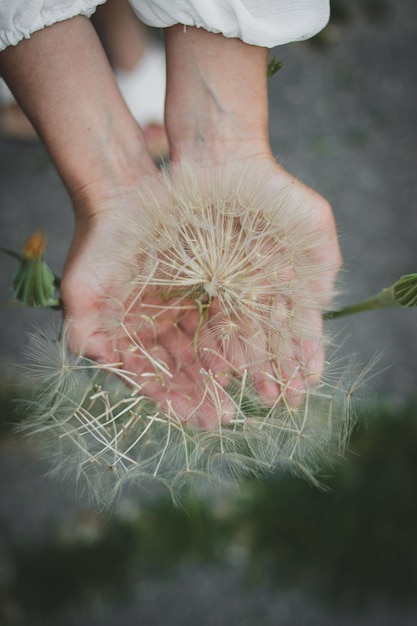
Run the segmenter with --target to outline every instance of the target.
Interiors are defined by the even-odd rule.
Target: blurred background
[[[237,625],[411,625],[417,620],[417,309],[377,311],[333,322],[329,329],[345,339],[342,351],[366,365],[377,353],[380,357],[359,408],[360,425],[352,440],[351,451],[325,482],[330,489],[321,492],[289,476],[277,475],[262,483],[246,482],[239,493],[213,494],[205,499],[189,498],[184,510],[175,510],[165,494],[124,494],[114,513],[103,515],[94,510],[71,483],[62,484],[45,477],[46,467],[13,434],[14,404],[29,331],[59,317],[57,313],[2,307],[0,311],[0,623],[9,625],[104,626],[116,623],[130,624]],[[341,303],[355,302],[392,284],[399,276],[417,271],[417,106],[417,6],[414,0],[333,0],[330,25],[314,39],[271,50],[284,64],[270,82],[270,132],[274,155],[284,167],[325,196],[334,208],[345,264],[341,280]],[[60,275],[72,236],[73,222],[69,199],[43,147],[36,143],[20,143],[0,139],[0,245],[18,251],[29,234],[41,227],[48,236],[47,260],[54,272]],[[0,301],[10,300],[14,260],[1,256]]]

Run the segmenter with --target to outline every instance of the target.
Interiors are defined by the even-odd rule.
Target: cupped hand
[[[128,385],[137,389],[170,416],[177,421],[194,423],[213,428],[231,412],[230,402],[219,384],[217,400],[213,401],[213,394],[209,394],[200,371],[205,365],[194,351],[195,319],[184,319],[178,324],[178,317],[183,318],[183,308],[165,301],[161,309],[161,299],[152,289],[136,289],[135,284],[139,251],[151,225],[140,195],[135,189],[123,189],[100,199],[94,198],[92,211],[90,201],[88,211],[82,202],[76,208],[76,223],[74,236],[63,274],[61,289],[69,349],[107,366],[110,371],[118,373]],[[157,188],[156,174],[154,179],[149,179],[143,183]]]
[[[200,223],[212,220],[212,236],[208,235],[206,226],[199,233],[198,219],[178,239],[183,241],[188,236],[191,242],[186,245],[192,248],[192,241],[200,241],[195,257],[198,268],[187,271],[202,275],[205,297],[209,304],[205,320],[199,331],[198,354],[207,371],[214,370],[227,382],[230,376],[236,376],[256,389],[262,400],[269,406],[282,401],[294,407],[303,401],[306,391],[320,381],[324,364],[324,348],[322,314],[332,299],[335,279],[342,262],[333,214],[330,206],[324,198],[288,173],[268,156],[230,163],[199,165],[194,177],[183,173],[191,167],[185,163],[177,164],[173,172],[173,188],[179,187],[177,194],[183,204],[185,218],[188,202],[202,197]],[[196,326],[201,313],[194,311],[185,316],[185,320]],[[198,192],[192,186],[192,180],[197,181]]]

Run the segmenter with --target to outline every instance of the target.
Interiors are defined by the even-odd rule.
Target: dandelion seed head
[[[319,294],[310,284],[333,269],[319,254],[327,238],[304,227],[311,217],[306,207],[300,207],[291,186],[272,191],[267,179],[258,180],[250,165],[236,167],[232,164],[219,170],[199,170],[189,164],[164,173],[157,187],[142,193],[141,204],[147,207],[146,228],[130,236],[122,255],[135,261],[129,266],[129,292],[123,302],[115,302],[100,329],[111,335],[122,362],[131,365],[99,364],[67,352],[65,333],[33,335],[31,352],[37,366],[31,368],[36,384],[23,428],[32,438],[37,438],[49,457],[57,474],[74,476],[101,505],[112,500],[123,485],[159,480],[174,493],[188,483],[238,481],[243,475],[261,476],[282,466],[315,482],[323,461],[343,452],[354,420],[351,404],[352,381],[346,386],[344,369],[336,375],[314,371],[315,351],[323,350],[322,330],[317,320],[333,293],[326,285]],[[193,382],[192,404],[178,381],[180,373]],[[193,339],[185,339],[181,329],[185,321],[195,328]],[[156,387],[164,392],[164,401],[157,404],[150,399]],[[174,362],[169,350],[183,354],[183,364]],[[168,335],[170,350],[160,340]],[[205,367],[195,367],[197,357]],[[312,348],[303,352],[303,341]]]
[[[233,377],[223,391],[210,372],[201,372],[205,383],[205,395],[209,397],[219,416],[217,426],[185,419],[171,406],[159,408],[137,389],[127,386],[117,374],[117,369],[104,367],[82,358],[75,360],[73,368],[68,368],[68,360],[75,357],[65,349],[65,340],[52,338],[43,333],[35,342],[37,355],[40,343],[44,345],[42,363],[36,371],[36,386],[21,428],[39,447],[51,467],[51,475],[74,479],[99,507],[112,505],[123,486],[148,484],[159,481],[169,488],[175,499],[184,486],[208,483],[215,485],[238,482],[244,476],[264,476],[278,469],[286,469],[318,485],[323,469],[344,453],[355,418],[353,396],[366,374],[362,372],[354,378],[351,364],[336,363],[335,372],[325,376],[318,385],[306,389],[302,404],[293,409],[280,397],[267,407],[247,377]],[[58,370],[51,386],[51,365]]]
[[[211,298],[219,297],[222,309],[234,310],[238,308],[245,314],[265,318],[271,308],[268,299],[285,293],[293,300],[302,302],[307,306],[317,307],[317,298],[311,296],[309,284],[312,275],[317,276],[329,270],[322,262],[311,263],[315,251],[326,243],[318,234],[312,235],[300,227],[300,207],[291,189],[283,189],[280,196],[272,195],[266,182],[254,179],[251,169],[231,166],[207,173],[185,166],[166,177],[162,200],[155,194],[145,203],[153,220],[151,236],[146,236],[140,256],[144,264],[137,267],[136,287],[146,284],[169,294],[193,294],[205,292]],[[170,211],[165,210],[166,197],[169,197]],[[332,294],[324,294],[327,301]]]

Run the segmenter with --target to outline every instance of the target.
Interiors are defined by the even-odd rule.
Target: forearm
[[[267,49],[246,44],[238,39],[228,39],[221,35],[208,32],[202,29],[177,25],[166,29],[167,69],[168,73],[166,115],[167,130],[170,142],[172,160],[177,161],[186,158],[223,160],[231,156],[244,157],[269,152],[267,80],[266,73]]]
[[[92,189],[105,188],[107,182],[112,184],[118,180],[135,184],[140,172],[152,167],[141,131],[129,113],[118,91],[108,62],[101,45],[92,26],[87,18],[79,16],[53,25],[35,33],[28,39],[0,53],[0,70],[20,104],[41,136],[71,196],[76,198]]]

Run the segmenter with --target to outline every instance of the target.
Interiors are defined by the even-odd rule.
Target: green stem
[[[325,321],[353,314],[377,309],[388,308],[393,306],[397,306],[397,303],[394,299],[392,294],[391,287],[383,290],[378,294],[363,301],[344,307],[340,310],[324,312],[323,317]]]
[[[322,315],[325,321],[361,312],[398,306],[407,308],[417,306],[417,274],[409,274],[403,276],[390,287],[384,289],[377,294],[361,302],[344,307],[340,310],[327,312]]]

